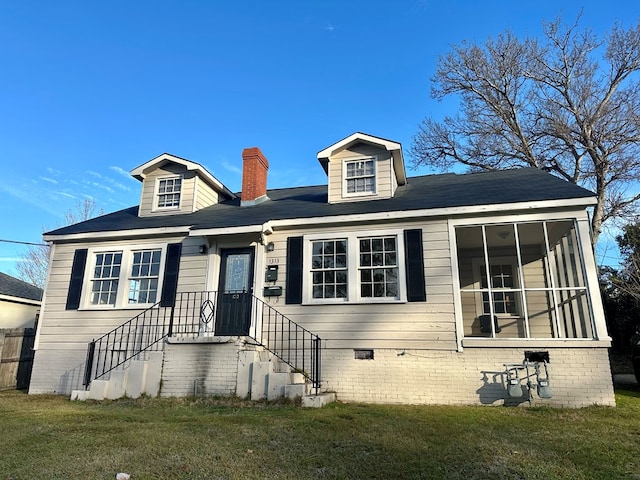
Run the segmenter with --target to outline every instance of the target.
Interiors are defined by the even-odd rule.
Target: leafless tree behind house
[[[593,190],[598,198],[592,217],[593,245],[597,242],[604,221],[634,214],[640,194],[637,181],[640,169],[640,24],[628,29],[616,25],[602,39],[587,29],[580,30],[577,23],[567,28],[558,20],[543,25],[544,38],[539,41],[534,38],[519,39],[507,31],[481,45],[463,42],[439,60],[432,87],[432,96],[437,99],[458,95],[461,111],[455,116],[447,116],[441,122],[426,117],[413,139],[411,150],[413,166],[426,165],[446,172],[459,163],[473,170],[505,169],[526,166],[549,170],[567,180]]]
[[[46,284],[50,250],[49,245],[31,245],[25,250],[16,266],[19,279],[44,289]],[[102,209],[98,210],[96,202],[94,199],[85,198],[84,200],[78,201],[74,208],[68,210],[64,215],[66,225],[70,225],[76,223],[87,220],[97,215],[101,215],[104,213]],[[43,231],[48,230],[43,227]]]

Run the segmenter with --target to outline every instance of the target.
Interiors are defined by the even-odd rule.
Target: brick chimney
[[[269,166],[268,161],[258,147],[246,148],[242,151],[243,162],[243,169],[241,199],[241,206],[247,206],[254,205],[268,199],[266,195],[267,191],[267,173]]]

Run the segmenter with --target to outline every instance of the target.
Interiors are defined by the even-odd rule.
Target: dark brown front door
[[[219,285],[218,304],[216,317],[215,334],[223,336],[232,335],[248,335],[251,319],[252,289],[254,262],[254,248],[242,248],[240,249],[222,249]]]

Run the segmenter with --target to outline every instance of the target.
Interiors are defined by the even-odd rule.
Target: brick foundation
[[[165,397],[172,396],[182,397],[192,395],[235,395],[238,364],[238,347],[235,342],[215,344],[206,343],[196,344],[166,344],[160,394]]]
[[[322,367],[323,390],[336,392],[339,400],[374,403],[405,404],[476,404],[497,405],[522,403],[528,405],[526,398],[516,399],[508,397],[506,389],[505,363],[521,363],[524,359],[524,349],[488,348],[465,348],[464,352],[446,351],[402,350],[375,349],[373,360],[355,360],[353,350],[323,350]],[[532,405],[546,405],[562,407],[581,407],[591,405],[615,405],[607,348],[553,348],[548,350],[550,355],[549,376],[553,394],[552,399],[540,399],[534,391]]]

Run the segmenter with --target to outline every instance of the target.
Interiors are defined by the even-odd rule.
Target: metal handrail
[[[83,384],[87,389],[92,381],[100,378],[144,352],[162,350],[163,346],[160,342],[169,335],[170,320],[172,307],[161,307],[158,302],[131,319],[98,338],[91,341],[88,345]]]
[[[162,307],[157,303],[116,328],[89,343],[83,384],[87,389],[92,381],[100,378],[144,352],[162,350],[163,346],[161,342],[168,337],[196,338],[202,336],[215,335],[215,321],[217,312],[218,292],[212,291],[178,293],[174,306]],[[263,347],[310,381],[317,394],[321,385],[321,338],[294,322],[261,299],[252,294],[244,294],[250,296],[252,326],[243,333],[258,345]]]
[[[317,396],[321,383],[321,339],[316,335],[293,321],[284,315],[261,299],[254,296],[253,301],[254,306],[253,327],[250,335],[254,340],[296,371],[302,374],[311,382]]]

